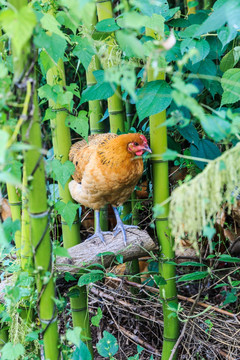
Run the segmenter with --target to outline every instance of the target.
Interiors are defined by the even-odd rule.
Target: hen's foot
[[[125,247],[127,244],[127,239],[126,230],[130,228],[139,228],[138,226],[130,225],[126,225],[122,223],[123,224],[119,224],[114,228],[113,237],[115,237],[121,230],[123,237]]]
[[[95,224],[96,228],[95,226],[95,231],[94,235],[90,236],[91,237],[86,240],[88,240],[92,239],[96,237],[99,237],[101,241],[105,244],[106,244],[104,239],[104,235],[107,234],[112,234],[111,232],[107,231],[105,231],[105,232],[101,230],[100,223],[100,214],[99,210],[96,210],[95,213],[96,215],[95,220],[96,220]]]
[[[125,225],[122,221],[118,212],[117,208],[115,207],[113,207],[113,208],[117,222],[117,224],[113,231],[114,231],[113,234],[114,238],[121,230],[123,237],[125,247],[127,244],[127,239],[126,230],[130,228],[138,228],[138,226],[130,225]]]
[[[96,231],[93,235],[86,239],[87,241],[97,237],[99,237],[101,241],[105,244],[106,244],[105,240],[104,239],[104,235],[108,234],[112,234],[112,232],[108,231],[105,232],[100,230],[101,231]]]

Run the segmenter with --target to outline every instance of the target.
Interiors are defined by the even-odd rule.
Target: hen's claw
[[[117,224],[113,231],[113,237],[115,237],[121,230],[123,237],[124,244],[126,247],[127,243],[127,239],[126,230],[129,228],[138,228],[138,226],[130,225],[125,225],[122,221],[118,212],[117,208],[115,207],[113,207],[113,208],[117,222]]]
[[[99,210],[96,210],[96,229],[94,234],[87,239],[88,240],[92,239],[96,237],[99,237],[101,241],[105,244],[106,244],[105,240],[104,239],[104,235],[107,234],[112,234],[111,232],[107,231],[105,231],[105,232],[101,230],[100,223],[100,214]]]
[[[104,239],[104,235],[109,234],[113,234],[109,231],[106,231],[106,232],[99,230],[101,231],[96,231],[93,235],[86,239],[87,241],[97,237],[99,237],[100,241],[101,240],[105,245],[106,243]]]

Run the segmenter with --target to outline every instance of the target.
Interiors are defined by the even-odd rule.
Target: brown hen
[[[88,143],[84,140],[76,143],[72,146],[69,154],[69,158],[74,164],[76,169],[73,178],[74,180],[69,183],[69,188],[72,198],[80,203],[97,211],[96,222],[96,233],[92,236],[97,236],[104,242],[103,233],[100,228],[99,217],[99,209],[106,204],[111,204],[115,213],[117,224],[114,230],[114,236],[122,230],[124,242],[126,245],[126,234],[125,229],[130,226],[124,225],[121,220],[116,207],[122,204],[130,197],[143,172],[143,162],[141,156],[146,151],[151,152],[146,140],[145,136],[137,133],[133,134],[124,134],[118,136],[112,133],[89,136]]]

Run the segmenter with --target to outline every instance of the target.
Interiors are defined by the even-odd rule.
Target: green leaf
[[[77,346],[79,345],[81,332],[83,330],[79,327],[74,327],[74,329],[68,329],[66,333],[66,336],[67,340]]]
[[[197,147],[195,144],[191,144],[190,149],[191,156],[196,157],[200,157],[198,158],[213,160],[219,156],[221,155],[221,153],[217,146],[217,145],[206,139],[202,139],[198,141]],[[198,161],[194,160],[195,163],[202,171],[207,164],[207,162]]]
[[[6,238],[7,239],[9,243],[14,240],[14,236],[16,232],[17,231],[21,229],[21,224],[19,220],[12,221],[12,220],[9,216],[3,223],[3,227]]]
[[[149,18],[148,16],[145,23],[145,27],[147,27],[157,32],[160,36],[164,36],[164,24],[165,20],[163,16],[158,14],[154,14]]]
[[[126,90],[131,97],[135,100],[137,100],[136,92],[135,91],[137,77],[136,79],[136,72],[134,67],[130,65],[122,65],[124,66],[117,67],[113,67],[106,69],[104,73],[105,77],[105,81],[119,85],[125,90]]]
[[[219,256],[219,261],[234,263],[240,263],[240,258],[236,257],[232,257],[231,255],[224,254]]]
[[[88,139],[89,125],[88,119],[86,115],[87,115],[87,112],[83,110],[81,110],[78,115],[78,117],[77,117],[70,115],[67,116],[65,121],[65,125],[71,128],[85,139],[87,140]]]
[[[183,262],[177,265],[180,266],[188,266],[197,267],[201,267],[206,266],[204,267],[208,266],[202,263],[187,261],[189,262]]]
[[[46,76],[48,70],[54,66],[55,64],[53,60],[46,51],[42,50],[40,53],[39,60],[39,62],[43,75]]]
[[[136,104],[137,111],[140,121],[147,117],[158,113],[166,109],[170,104],[172,100],[171,93],[171,89],[169,85],[163,80],[158,80],[149,82],[142,87],[139,91],[137,95],[138,95],[138,100]]]
[[[65,281],[67,282],[71,281],[75,281],[76,279],[71,273],[67,272],[65,272],[64,277]]]
[[[222,44],[222,48],[226,47],[224,46],[226,45],[236,37],[238,33],[237,32],[236,30],[225,26],[218,31],[218,37]]]
[[[222,5],[217,8],[215,8],[215,10],[203,23],[196,32],[194,36],[198,36],[201,35],[205,33],[211,32],[220,28],[221,28],[227,21],[230,27],[231,28],[235,28],[236,30],[239,28],[239,24],[240,6],[238,0],[233,0],[229,2],[225,1]]]
[[[173,150],[168,149],[160,156],[162,156],[162,160],[164,161],[175,160],[178,156],[179,155],[178,152]]]
[[[157,286],[159,286],[166,285],[167,283],[165,279],[161,276],[157,275],[154,275],[154,280]]]
[[[100,280],[104,277],[104,272],[100,270],[91,270],[90,272],[82,275],[81,276],[78,281],[78,286],[80,287],[92,283],[96,282]]]
[[[55,204],[55,207],[59,214],[61,215],[68,225],[70,229],[74,221],[76,214],[76,212],[80,205],[79,204],[75,204],[70,201],[66,204],[64,202],[60,201]]]
[[[57,63],[59,59],[63,59],[65,50],[67,45],[67,43],[65,39],[58,35],[54,33],[52,34],[47,33],[43,30],[41,29],[36,36],[35,35],[33,41],[37,48],[42,49],[44,48],[48,54],[53,60],[56,64]]]
[[[77,56],[83,65],[85,69],[86,70],[87,70],[93,56],[94,54],[95,56],[95,51],[90,42],[87,38],[85,38],[77,37],[77,41],[78,43],[75,47],[73,51],[73,55]]]
[[[64,248],[59,246],[55,248],[54,249],[53,251],[56,256],[71,258],[71,256],[66,248]]]
[[[86,344],[81,340],[73,354],[72,360],[92,360],[92,356]]]
[[[94,71],[93,73],[97,81],[97,84],[89,87],[82,92],[82,96],[80,104],[82,104],[86,102],[86,101],[97,100],[106,99],[112,96],[116,90],[116,86],[107,82],[104,82],[104,71],[102,70],[97,70],[99,71]]]
[[[135,12],[137,11],[133,11],[129,12],[124,12],[117,20],[117,24],[122,28],[130,28],[138,30],[142,29],[141,28],[146,26],[146,21],[150,18]]]
[[[238,298],[236,295],[235,290],[236,289],[232,289],[232,291],[231,292],[227,292],[226,297],[223,303],[223,305],[225,305],[236,302]]]
[[[118,346],[116,338],[113,335],[106,331],[104,331],[103,334],[103,338],[98,342],[96,346],[98,351],[101,356],[106,357],[112,357],[116,354],[118,350]]]
[[[119,29],[119,27],[116,23],[114,18],[108,18],[110,19],[105,19],[101,21],[96,24],[96,30],[100,32],[113,32]]]
[[[221,60],[220,65],[220,69],[222,72],[226,72],[229,69],[233,68],[235,64],[234,54],[234,50],[232,48]]]
[[[50,120],[52,120],[56,118],[57,112],[52,110],[51,108],[48,108],[45,113],[43,121]]]
[[[75,167],[73,163],[68,160],[63,164],[58,160],[57,159],[53,159],[51,163],[53,172],[56,177],[56,180],[60,182],[60,183],[64,190],[65,185],[69,179],[72,174],[74,173],[75,169]]]
[[[144,58],[145,53],[144,51],[144,47],[140,40],[138,40],[136,36],[132,33],[131,33],[127,31],[121,30],[116,32],[116,38],[121,48],[127,57],[135,57]]]
[[[0,13],[0,22],[8,36],[12,41],[13,46],[16,52],[16,57],[20,57],[23,48],[27,42],[28,42],[32,35],[33,30],[36,24],[36,17],[34,12],[32,8],[28,6],[23,6],[18,12],[15,7],[14,10],[10,9],[4,10]]]
[[[201,120],[201,124],[204,130],[207,134],[210,137],[217,142],[227,138],[231,132],[231,123],[226,120],[225,120],[218,116],[214,115],[207,115],[205,120]]]
[[[237,102],[240,98],[240,69],[229,69],[224,73],[222,78],[221,83],[222,86],[224,91],[222,97],[221,105],[230,104]]]
[[[103,315],[102,312],[101,308],[99,306],[97,310],[97,315],[93,316],[92,315],[91,322],[94,326],[99,327],[99,325]]]
[[[3,347],[1,351],[1,359],[4,360],[14,360],[19,358],[19,357],[24,355],[25,350],[23,345],[19,343],[20,344],[15,344],[15,345],[10,342],[7,342]]]
[[[186,274],[182,276],[177,279],[177,282],[187,281],[191,281],[198,280],[205,278],[209,275],[209,272],[207,271],[198,271],[196,272],[191,273],[187,274]]]
[[[22,187],[20,186],[22,185],[20,180],[16,176],[12,174],[7,171],[1,171],[0,174],[0,182],[9,184]]]
[[[56,19],[54,16],[48,13],[44,13],[40,20],[42,27],[46,30],[51,33],[53,33],[63,38],[68,40],[68,38],[60,29],[61,25]]]
[[[52,86],[48,84],[46,84],[44,85],[38,89],[38,94],[41,99],[46,98],[48,100],[53,100],[56,104],[58,96],[60,90],[61,92],[61,87],[58,85]]]

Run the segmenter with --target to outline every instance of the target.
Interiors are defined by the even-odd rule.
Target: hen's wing
[[[73,176],[73,179],[79,183],[81,182],[84,170],[91,157],[96,150],[98,146],[98,145],[103,144],[107,142],[113,138],[117,137],[118,135],[110,133],[106,133],[108,134],[98,134],[92,135],[88,137],[88,142],[84,140],[79,141],[72,145],[72,146],[69,153],[69,160],[73,162],[75,166],[75,172]]]

